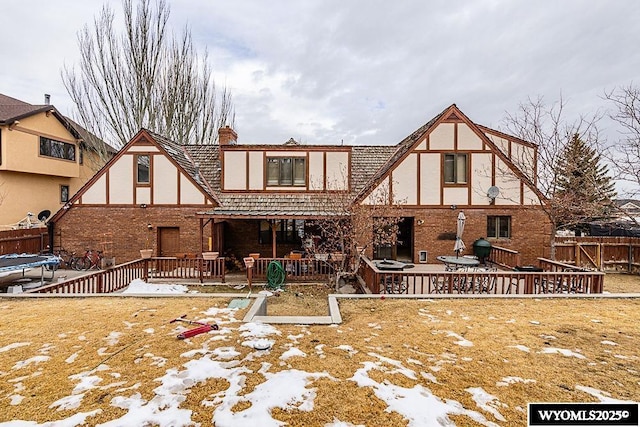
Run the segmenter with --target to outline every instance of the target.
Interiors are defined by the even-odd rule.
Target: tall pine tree
[[[587,145],[578,134],[574,134],[569,143],[565,146],[557,162],[555,192],[552,202],[558,215],[558,226],[578,231],[582,231],[588,228],[588,222],[609,217],[611,213],[612,200],[616,195],[613,181],[610,176],[608,166],[602,163],[600,156],[595,149]]]

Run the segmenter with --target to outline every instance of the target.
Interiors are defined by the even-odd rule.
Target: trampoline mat
[[[50,260],[50,257],[44,256],[33,255],[31,256],[5,257],[0,257],[0,269],[8,267],[19,266],[25,264],[39,263]]]

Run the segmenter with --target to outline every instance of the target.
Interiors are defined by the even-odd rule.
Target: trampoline
[[[23,277],[26,271],[32,268],[41,267],[42,271],[41,278],[41,282],[44,283],[44,274],[45,268],[52,271],[51,279],[53,278],[55,270],[59,265],[61,260],[58,256],[50,255],[24,254],[9,254],[7,255],[0,255],[0,279],[3,279],[18,273],[22,273]]]

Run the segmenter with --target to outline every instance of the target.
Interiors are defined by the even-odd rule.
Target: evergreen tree
[[[585,230],[589,221],[606,218],[611,214],[612,200],[616,195],[613,182],[610,176],[608,166],[601,162],[601,158],[597,151],[585,143],[576,132],[560,154],[556,168],[556,182],[553,203],[558,213],[558,225],[577,230]]]

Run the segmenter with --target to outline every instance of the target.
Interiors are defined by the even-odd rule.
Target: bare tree
[[[621,138],[610,147],[610,156],[616,172],[617,178],[626,182],[633,188],[630,192],[632,196],[640,194],[640,88],[631,84],[617,88],[605,94],[605,99],[611,102],[614,110],[609,115],[621,128],[620,132]]]
[[[537,152],[535,156],[528,155],[513,159],[514,163],[523,171],[536,171],[535,175],[529,177],[531,184],[537,187],[544,197],[540,204],[552,224],[551,243],[552,257],[554,257],[554,238],[558,227],[572,227],[594,217],[602,214],[603,209],[610,206],[610,189],[601,188],[595,181],[588,184],[596,192],[603,191],[602,196],[587,200],[579,199],[568,194],[562,186],[563,176],[569,168],[562,162],[572,142],[577,138],[600,154],[598,123],[602,114],[596,113],[590,116],[580,116],[574,120],[567,119],[565,112],[566,102],[561,96],[557,102],[547,105],[541,96],[535,99],[530,98],[525,102],[521,103],[515,113],[507,113],[504,122],[508,132],[521,139],[537,145]],[[576,209],[576,204],[580,204],[580,208]]]
[[[124,28],[121,34],[116,30],[115,15],[107,3],[91,25],[86,25],[77,36],[81,58],[77,67],[65,67],[62,73],[63,82],[76,107],[75,119],[92,134],[119,147],[127,142],[141,128],[147,128],[182,144],[201,144],[214,143],[217,139],[217,130],[224,125],[232,125],[235,118],[230,91],[224,87],[220,92],[216,88],[207,54],[199,55],[194,48],[190,31],[185,27],[181,37],[173,37],[168,27],[170,8],[164,0],[138,0],[135,9],[132,0],[122,0]]]
[[[359,203],[354,200],[354,195],[347,191],[325,191],[324,195],[326,216],[311,222],[311,227],[315,228],[317,235],[310,236],[316,243],[308,250],[314,254],[327,253],[334,258],[330,260],[336,268],[336,283],[341,277],[353,276],[357,269],[359,257],[367,251],[371,252],[378,246],[395,245],[398,241],[398,228],[403,215],[402,203],[390,204],[389,186],[382,185],[369,196],[365,202]]]

